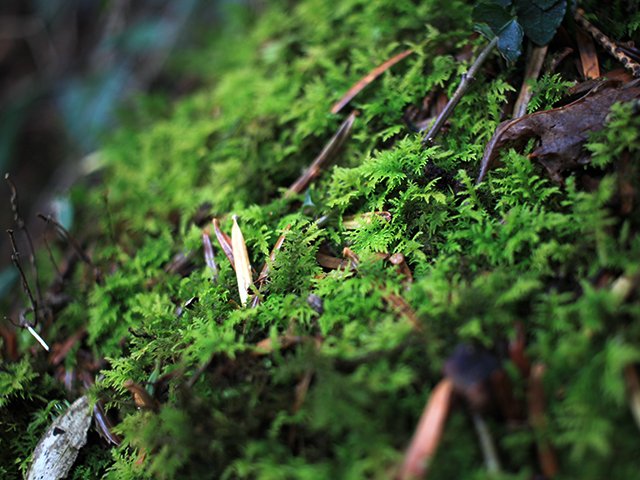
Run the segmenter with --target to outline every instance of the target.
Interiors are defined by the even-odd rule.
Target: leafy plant
[[[498,36],[498,48],[502,55],[510,62],[515,62],[521,53],[521,46],[524,34],[539,46],[544,46],[550,42],[565,15],[568,4],[567,0],[496,0],[492,3],[480,3],[474,8],[473,15],[474,21],[482,25],[476,27],[483,35],[490,39]]]

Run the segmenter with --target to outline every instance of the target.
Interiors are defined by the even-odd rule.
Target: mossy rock
[[[481,49],[487,41],[473,36],[470,1],[346,1],[304,0],[298,3],[276,2],[255,15],[240,6],[227,14],[227,24],[204,48],[181,61],[204,79],[204,86],[174,103],[153,95],[138,99],[124,125],[100,150],[104,178],[100,188],[77,187],[72,194],[80,210],[77,232],[91,246],[93,261],[104,273],[104,282],[96,285],[89,270],[79,270],[67,288],[77,298],[41,332],[53,344],[84,327],[88,333],[76,349],[108,362],[101,385],[124,440],[119,447],[110,447],[94,433],[69,478],[292,478],[321,479],[392,478],[448,355],[462,342],[481,345],[503,360],[517,400],[526,403],[526,382],[504,352],[519,323],[526,333],[528,358],[545,365],[546,428],[534,428],[525,421],[513,426],[498,415],[487,418],[503,464],[503,474],[487,474],[471,420],[462,401],[453,409],[428,477],[435,479],[499,478],[528,479],[540,471],[535,442],[542,437],[555,448],[560,467],[557,478],[633,479],[640,470],[640,434],[628,406],[624,369],[640,359],[640,218],[636,195],[640,184],[640,116],[629,105],[615,108],[605,129],[589,141],[594,157],[588,169],[568,173],[565,187],[554,183],[538,165],[514,151],[504,152],[504,165],[475,187],[482,152],[498,123],[525,61],[509,68],[495,55],[493,76],[483,74],[458,106],[439,145],[426,149],[400,118],[409,105],[420,106],[426,93],[439,88],[451,95],[462,69],[452,56],[469,44]],[[63,397],[52,380],[53,370],[40,354],[0,371],[0,423],[5,431],[33,426],[29,437],[16,440],[1,435],[0,473],[18,479],[52,408],[51,399]],[[214,240],[217,275],[205,263],[201,233],[215,216],[226,233],[232,232],[232,215],[237,215],[254,269],[261,269],[281,233],[285,235],[256,308],[241,307],[234,270]],[[287,198],[283,194],[322,149],[351,109],[360,111],[351,134],[329,168],[304,193]],[[409,47],[415,52],[382,74],[337,115],[329,113],[332,104],[368,71]],[[129,379],[143,385],[159,373],[158,409],[138,409],[123,384]],[[339,257],[346,246],[361,258],[357,269],[324,269],[316,258],[319,251]],[[567,85],[549,76],[539,83],[538,108],[564,94]],[[413,284],[391,263],[376,254],[402,253],[413,275]],[[291,346],[264,353],[256,344],[288,335],[297,337]],[[354,229],[344,227],[349,216],[386,211],[391,217],[374,216]],[[177,254],[190,259],[182,270],[166,268]],[[78,356],[68,355],[65,368],[83,368]],[[393,297],[403,299],[413,315],[394,307]]]

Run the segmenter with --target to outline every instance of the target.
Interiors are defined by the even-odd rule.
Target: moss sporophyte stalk
[[[305,0],[228,8],[223,24],[211,29],[200,49],[175,59],[173,69],[200,78],[200,88],[173,101],[154,93],[137,98],[123,114],[122,125],[101,147],[102,183],[80,182],[70,192],[77,210],[72,239],[48,237],[57,272],[44,249],[35,249],[41,293],[35,330],[52,350],[47,354],[17,323],[3,322],[0,379],[0,478],[24,478],[39,440],[76,400],[87,394],[94,422],[67,478],[379,479],[427,475],[429,479],[634,478],[640,470],[640,430],[634,419],[640,390],[636,366],[640,359],[640,218],[637,194],[640,183],[640,117],[633,79],[604,48],[594,47],[606,82],[587,85],[575,65],[581,59],[572,12],[566,4],[538,75],[526,79],[529,34],[525,27],[521,55],[514,59],[497,48],[489,51],[438,134],[426,134],[491,40],[474,32],[473,2],[430,0],[417,2]],[[583,1],[584,17],[614,42],[639,41],[640,13],[623,2]],[[550,138],[548,119],[579,124],[575,104],[598,110],[599,127]],[[511,110],[524,83],[532,96],[516,135]],[[502,7],[510,17],[492,35],[497,38],[522,18],[521,1]],[[15,291],[29,324],[35,310],[18,284]],[[26,251],[19,254],[28,285],[35,288]],[[625,102],[598,103],[607,88]],[[356,84],[347,105],[335,113],[330,110]],[[562,2],[538,2],[535,8],[549,13]],[[66,300],[53,306],[53,284]]]

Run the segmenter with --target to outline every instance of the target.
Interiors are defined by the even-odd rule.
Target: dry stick
[[[604,48],[627,68],[635,77],[640,77],[640,64],[636,62],[621,49],[598,29],[585,19],[582,15],[583,11],[581,10],[574,11],[574,18],[576,22],[593,36]]]
[[[54,219],[50,216],[46,216],[41,213],[37,213],[37,216],[44,220],[46,222],[52,224],[57,231],[68,241],[77,252],[81,259],[93,270],[97,283],[102,284],[103,280],[101,271],[95,266],[89,257],[84,251],[80,245],[70,233],[70,232]]]
[[[434,145],[434,139],[463,96],[475,80],[475,76],[479,68],[486,60],[491,52],[498,45],[498,37],[494,37],[478,57],[471,67],[468,72],[462,74],[461,82],[456,91],[443,110],[437,118],[429,131],[422,141],[423,146]]]
[[[8,235],[9,234],[13,252],[11,256],[12,261],[18,270],[20,275],[23,289],[29,299],[34,316],[34,325],[37,325],[38,313],[38,306],[37,302],[34,298],[30,289],[25,275],[19,260],[19,254],[12,230],[7,230]],[[21,322],[21,326],[27,329],[32,336],[40,343],[45,350],[50,351],[49,347],[39,334],[34,330],[33,326],[25,322]]]
[[[356,117],[359,112],[355,109],[344,122],[340,126],[337,131],[311,165],[304,173],[301,177],[292,184],[284,196],[286,200],[293,195],[301,193],[311,182],[314,178],[318,176],[322,168],[325,168],[333,158],[338,150],[349,135]]]
[[[19,212],[18,205],[18,193],[17,188],[10,178],[9,174],[5,173],[5,179],[11,190],[11,196],[10,200],[12,209],[14,216],[14,220],[26,239],[29,250],[29,258],[31,266],[35,288],[36,296],[37,301],[41,304],[43,302],[39,285],[37,268],[35,260],[35,253],[31,237],[26,228],[26,225]]]
[[[485,463],[485,467],[489,473],[494,474],[499,473],[501,470],[500,462],[496,447],[486,423],[481,414],[474,412],[472,414],[473,423],[479,438],[481,448]]]
[[[412,53],[413,53],[412,48],[401,53],[386,61],[372,70],[355,84],[353,86],[339,101],[334,104],[331,110],[333,114],[338,113],[345,105],[374,80],[393,65]]]
[[[519,96],[514,107],[513,118],[517,118],[523,116],[527,113],[527,108],[533,93],[532,87],[527,80],[531,79],[536,80],[539,76],[548,48],[548,44],[542,47],[536,45],[533,49],[532,55],[529,61]]]

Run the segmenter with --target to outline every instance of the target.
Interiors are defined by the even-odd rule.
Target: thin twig
[[[81,259],[93,270],[97,283],[102,284],[103,282],[102,272],[95,266],[89,256],[84,251],[80,245],[66,228],[65,228],[51,216],[46,216],[41,213],[37,213],[37,216],[44,220],[46,222],[52,224],[57,231],[68,241],[77,252]]]
[[[481,415],[481,414],[474,412],[472,414],[473,423],[479,438],[481,448],[487,471],[492,474],[500,473],[501,469],[500,462],[498,455],[497,450],[486,423]]]
[[[523,116],[527,113],[527,108],[533,94],[532,88],[528,81],[529,80],[536,80],[539,75],[548,49],[548,45],[542,46],[544,47],[535,46],[529,61],[519,96],[514,107],[513,118],[517,118]]]
[[[31,266],[37,302],[42,303],[42,297],[39,285],[39,281],[36,263],[35,260],[35,253],[32,240],[25,223],[19,212],[18,203],[18,193],[17,188],[11,179],[8,173],[5,174],[5,179],[11,191],[11,196],[10,200],[12,209],[14,216],[14,220],[19,228],[22,232],[27,242],[29,253],[29,258]]]
[[[627,68],[635,77],[640,77],[640,64],[636,62],[623,51],[612,41],[582,16],[584,12],[581,10],[576,10],[574,13],[574,18],[576,22],[593,36],[604,48]]]
[[[23,290],[24,290],[30,302],[34,316],[34,325],[37,324],[38,316],[38,303],[34,298],[19,260],[19,253],[15,239],[14,235],[13,230],[6,230],[10,238],[13,254],[12,252],[11,259],[18,270],[21,278]]]
[[[311,165],[303,174],[300,178],[293,183],[283,197],[287,199],[294,195],[298,194],[305,190],[308,186],[333,159],[337,152],[349,135],[356,117],[360,113],[355,109],[340,126],[337,131]]]
[[[498,37],[494,37],[478,57],[471,67],[468,72],[462,74],[461,82],[456,91],[443,110],[437,118],[429,131],[422,141],[423,146],[434,145],[434,139],[465,93],[475,81],[475,76],[479,68],[486,60],[491,52],[498,45]]]

